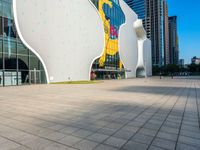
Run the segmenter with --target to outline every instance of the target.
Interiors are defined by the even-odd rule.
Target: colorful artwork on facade
[[[105,65],[107,55],[113,56],[117,54],[118,54],[118,36],[120,25],[122,25],[125,21],[125,17],[119,5],[119,4],[118,0],[98,0],[98,9],[104,25],[105,37],[105,43],[104,52],[100,59],[99,60],[99,66],[102,67]],[[119,67],[122,68],[122,64],[120,60],[119,61]]]

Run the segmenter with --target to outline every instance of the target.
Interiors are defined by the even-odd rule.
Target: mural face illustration
[[[97,8],[99,12],[104,25],[105,39],[105,43],[104,52],[103,54],[98,61],[99,62],[99,66],[101,67],[105,66],[106,61],[108,61],[107,57],[117,56],[118,58],[117,62],[116,67],[122,68],[122,66],[121,62],[119,58],[118,47],[118,39],[120,26],[125,22],[125,17],[119,5],[119,4],[118,0],[95,0],[97,1],[93,1],[96,5]],[[116,64],[116,61],[115,62]]]

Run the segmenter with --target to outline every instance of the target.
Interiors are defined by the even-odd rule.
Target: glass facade
[[[42,65],[38,58],[28,49],[23,45],[18,36],[16,30],[13,19],[12,6],[12,0],[0,0],[0,86],[12,86],[16,85],[33,84],[37,84],[46,83],[46,78],[43,66]]]
[[[104,52],[102,56],[94,62],[92,70],[94,71],[96,75],[96,79],[115,79],[124,78],[125,72],[125,70],[123,66],[119,56],[118,45],[118,39],[119,29],[121,25],[125,22],[125,17],[119,5],[119,4],[118,0],[92,0],[92,1],[99,11],[102,20],[104,24],[105,39],[105,43]]]
[[[145,17],[146,14],[146,11],[145,0],[124,0],[129,6],[130,7],[134,10],[137,15],[138,15],[139,19],[145,19],[146,15]]]

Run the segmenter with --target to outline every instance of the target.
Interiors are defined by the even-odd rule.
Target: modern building
[[[179,43],[177,29],[177,16],[171,16],[173,17],[169,17],[169,48],[170,64],[177,64],[178,66],[179,60]]]
[[[166,65],[170,64],[170,59],[169,44],[169,28],[168,13],[168,6],[166,0],[163,1],[163,5],[164,21],[164,65]]]
[[[165,38],[165,32],[166,32],[164,28],[165,13],[164,2],[166,0],[125,0],[126,3],[138,14],[139,18],[143,20],[143,23],[145,30],[146,28],[147,36],[152,42],[152,61],[153,65],[157,65],[160,66],[164,65],[164,56],[165,42],[166,42],[164,38]]]
[[[34,53],[26,47],[24,45],[21,41],[17,33],[15,26],[12,10],[12,0],[0,0],[0,86],[8,86],[21,85],[28,84],[43,83],[47,83],[46,78],[46,77],[42,63]]]
[[[179,59],[179,65],[182,69],[185,65],[185,63],[184,59]]]
[[[53,1],[49,4],[49,0],[31,0],[27,1],[21,0],[0,0],[0,86],[29,84],[67,81],[90,80],[91,72],[96,73],[98,79],[115,78],[130,78],[138,76],[149,76],[152,74],[151,63],[151,42],[147,39],[145,31],[140,21],[135,13],[128,7],[123,0],[81,0],[77,6],[76,1]]]

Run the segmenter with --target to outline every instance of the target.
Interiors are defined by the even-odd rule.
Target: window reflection
[[[21,85],[33,83],[46,83],[46,76],[42,65],[39,59],[23,45],[20,39],[18,38],[16,30],[13,19],[12,7],[11,6],[12,0],[0,0],[0,86],[6,86]]]

